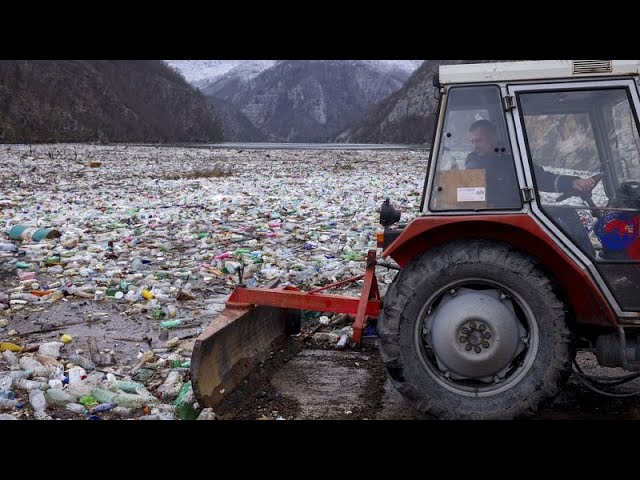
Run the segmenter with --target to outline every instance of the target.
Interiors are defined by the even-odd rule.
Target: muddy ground
[[[269,356],[249,378],[249,382],[242,387],[233,398],[228,398],[217,410],[223,419],[234,420],[414,420],[433,420],[433,418],[419,414],[402,398],[388,379],[380,358],[376,337],[368,338],[360,349],[348,350],[337,350],[332,346],[315,343],[309,338],[290,337],[282,344],[274,347]],[[550,403],[539,410],[530,420],[640,420],[640,401],[639,397],[623,398],[611,398],[597,394],[585,386],[573,373],[558,396]],[[579,351],[576,359],[585,374],[597,376],[619,376],[629,373],[621,369],[600,367],[591,351]],[[615,388],[617,393],[640,391],[640,379]]]

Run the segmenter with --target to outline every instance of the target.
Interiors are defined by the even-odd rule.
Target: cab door
[[[636,317],[640,307],[640,239],[638,235],[640,214],[640,137],[638,133],[638,93],[636,83],[631,79],[612,79],[583,82],[572,82],[531,85],[509,85],[508,91],[514,106],[512,112],[524,169],[525,182],[534,192],[532,207],[533,214],[549,227],[559,242],[589,269],[620,317]],[[595,184],[592,188],[584,188],[588,178]]]

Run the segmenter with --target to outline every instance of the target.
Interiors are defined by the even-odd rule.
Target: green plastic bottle
[[[175,319],[177,320],[165,321],[160,323],[160,326],[163,328],[171,328],[177,326],[178,326],[183,322],[179,319]]]
[[[175,416],[181,420],[195,420],[198,415],[197,411],[193,407],[193,405],[195,398],[192,387],[191,381],[184,383],[175,402]]]

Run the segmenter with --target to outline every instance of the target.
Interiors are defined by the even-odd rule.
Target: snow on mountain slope
[[[185,78],[190,83],[197,86],[213,82],[220,77],[226,74],[232,70],[244,79],[249,79],[275,64],[276,60],[165,60],[170,66],[178,70]]]
[[[214,82],[224,75],[246,81],[256,76],[265,70],[274,66],[278,62],[274,60],[165,60],[170,66],[178,70],[188,82],[198,87],[203,87]],[[409,75],[421,65],[424,60],[361,60],[357,61],[343,60],[347,62],[366,62],[373,68],[383,72],[398,70],[405,71]]]

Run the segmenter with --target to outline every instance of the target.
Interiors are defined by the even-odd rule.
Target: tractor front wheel
[[[503,243],[486,240],[461,240],[438,246],[419,256],[401,271],[387,291],[378,324],[381,354],[392,383],[415,409],[422,413],[445,419],[509,419],[531,414],[544,402],[554,397],[569,376],[573,350],[565,320],[566,308],[552,289],[552,281],[533,258]]]

